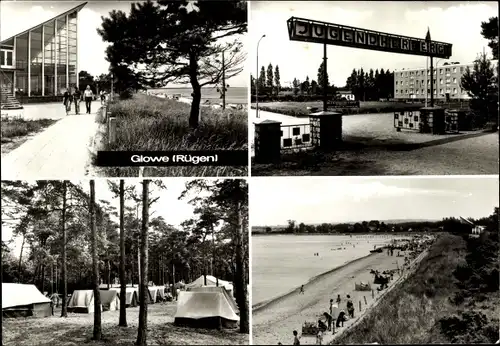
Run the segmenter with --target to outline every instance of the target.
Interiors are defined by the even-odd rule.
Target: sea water
[[[229,87],[226,92],[226,104],[248,104],[248,88],[244,87]],[[222,103],[221,95],[216,88],[209,87],[205,88],[202,88],[202,104],[207,100],[212,104],[217,104]],[[158,88],[156,89],[150,89],[147,91],[154,92],[162,92],[166,94],[171,96],[176,94],[182,97],[191,99],[192,88]]]
[[[331,235],[252,235],[252,305],[254,306],[281,296],[299,287],[319,275],[357,259],[369,255],[369,251],[387,244],[393,239],[402,239],[402,236],[382,235]]]

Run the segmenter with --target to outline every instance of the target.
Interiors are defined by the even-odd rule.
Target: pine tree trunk
[[[46,268],[45,264],[42,264],[42,269],[41,286],[41,292],[44,293],[45,279],[45,266]]]
[[[138,334],[136,344],[138,346],[146,346],[147,338],[147,297],[148,291],[147,287],[148,273],[148,235],[149,213],[149,180],[143,180],[143,193],[142,200],[143,204],[142,209],[141,245],[141,255],[140,270],[141,274],[140,291],[141,297],[140,302]]]
[[[199,121],[199,115],[201,99],[201,87],[199,83],[197,78],[198,74],[198,64],[197,57],[191,52],[189,58],[190,80],[193,90],[191,108],[189,120],[189,126],[194,129],[198,127]]]
[[[244,228],[242,220],[241,202],[239,200],[237,207],[237,223],[238,225],[236,243],[236,278],[235,283],[236,295],[236,299],[240,312],[240,333],[249,333],[249,316],[247,294],[246,275],[243,244]]]
[[[110,261],[108,258],[107,263],[107,286],[108,290],[110,289],[111,279],[111,274]]]
[[[94,302],[94,317],[93,340],[101,340],[102,336],[101,317],[101,303],[99,285],[99,267],[97,251],[97,234],[95,218],[95,181],[90,179],[90,204],[89,209],[90,215],[91,237],[92,264],[93,268],[93,280]]]
[[[62,212],[61,220],[62,226],[62,247],[61,266],[62,286],[63,284],[62,291],[62,308],[61,317],[67,317],[67,289],[66,256],[66,219],[67,197],[67,181],[63,181]]]
[[[125,266],[126,255],[125,252],[125,242],[124,219],[124,181],[122,178],[120,181],[119,193],[120,203],[120,217],[120,280],[120,307],[119,322],[119,326],[127,327],[126,312],[126,282],[125,275],[126,277]]]
[[[22,242],[20,251],[18,268],[19,278],[20,282],[23,282],[23,274],[21,266],[22,266],[22,258],[25,241],[25,232],[23,232]]]

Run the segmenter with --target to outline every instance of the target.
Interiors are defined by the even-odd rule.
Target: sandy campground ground
[[[36,345],[47,346],[75,346],[85,344],[100,346],[110,345],[117,346],[134,345],[137,335],[139,307],[127,308],[127,319],[128,327],[118,327],[119,311],[108,311],[102,313],[102,327],[104,340],[99,342],[91,341],[93,329],[93,322],[94,314],[81,314],[69,313],[67,318],[60,318],[61,309],[56,309],[54,316],[45,318],[30,318],[2,319],[2,345],[9,346],[32,346]],[[172,302],[152,304],[148,306],[148,345],[248,345],[250,335],[238,333],[238,330],[225,330],[221,331],[179,327],[173,325],[176,303]]]
[[[373,277],[369,269],[381,271],[402,268],[404,261],[404,257],[389,256],[384,252],[364,257],[321,275],[304,285],[306,294],[299,294],[299,289],[260,307],[254,308],[252,319],[253,330],[252,337],[254,345],[275,344],[279,342],[285,344],[292,344],[293,338],[292,330],[296,330],[301,334],[303,322],[317,322],[321,317],[322,313],[328,311],[330,298],[335,300],[339,293],[342,299],[339,308],[346,310],[346,294],[350,295],[356,308],[354,318],[344,323],[344,327],[336,331],[335,337],[348,328],[367,312],[370,307],[379,300],[384,293],[377,293],[376,289],[377,285],[371,285],[374,289],[374,299],[370,291],[354,291],[354,283],[365,282],[373,283]],[[303,335],[301,339],[301,344],[316,344],[316,337]],[[326,332],[323,344],[330,342],[334,337],[331,332]],[[400,277],[395,275],[388,288],[391,289]],[[361,315],[359,309],[360,300],[362,302]],[[363,299],[366,298],[367,305]]]

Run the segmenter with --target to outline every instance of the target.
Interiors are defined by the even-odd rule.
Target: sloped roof
[[[33,284],[2,283],[2,309],[16,306],[20,306],[32,304],[37,303],[44,303],[51,302],[51,300],[43,295]]]
[[[64,12],[44,22],[34,26],[22,32],[12,36],[4,40],[0,41],[0,44],[4,44],[5,42],[10,40],[15,37],[18,36],[22,35],[38,27],[48,23],[54,20],[59,17],[64,16],[75,11],[79,11],[89,2],[85,2]]]

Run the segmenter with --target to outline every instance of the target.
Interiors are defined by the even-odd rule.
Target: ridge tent
[[[34,285],[30,284],[2,283],[2,307],[3,317],[26,317],[30,316],[37,317],[45,317],[52,316],[51,300],[43,295]]]
[[[158,288],[151,286],[152,287],[148,287],[149,294],[150,298],[150,301],[148,301],[148,304],[153,304],[157,302],[158,296]]]
[[[177,305],[177,311],[174,318],[175,325],[182,325],[200,328],[215,328],[220,329],[221,327],[230,328],[235,328],[240,318],[233,309],[225,295],[220,291],[183,291],[179,293]]]
[[[136,307],[138,304],[138,296],[137,289],[135,288],[130,287],[126,287],[126,307]],[[117,292],[118,299],[120,296],[120,287],[112,287],[114,288],[109,289]]]
[[[68,312],[81,313],[94,313],[94,295],[93,290],[75,290],[72,295],[68,303]],[[102,303],[101,305],[101,312],[102,310]]]
[[[198,287],[188,288],[187,291],[196,292],[221,292],[226,298],[231,306],[231,307],[236,314],[239,314],[239,309],[234,299],[224,287],[218,286],[220,287],[212,286],[204,286],[202,287]]]
[[[120,304],[118,297],[118,295],[116,291],[109,289],[111,290],[100,290],[100,297],[103,311],[112,311],[119,310]]]
[[[209,275],[206,276],[206,286],[205,283],[204,276],[202,275],[192,282],[186,285],[186,289],[195,287],[210,286],[216,286],[217,284],[217,278],[213,276]],[[233,289],[234,291],[233,285],[231,282],[219,279],[218,280],[218,286],[226,287],[225,288],[232,296],[233,294]]]
[[[166,298],[165,292],[165,288],[162,286],[156,288],[158,288],[158,298],[162,301],[164,301]]]

